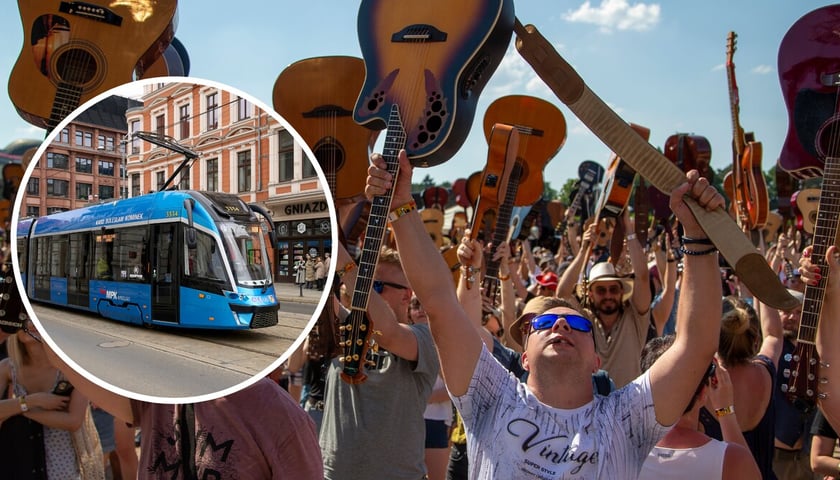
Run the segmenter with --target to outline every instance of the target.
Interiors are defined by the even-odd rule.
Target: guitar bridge
[[[391,41],[395,43],[405,43],[409,42],[414,43],[445,42],[447,39],[447,34],[433,26],[428,24],[415,24],[406,27],[398,32],[392,34]]]
[[[122,17],[116,14],[112,11],[104,7],[84,2],[65,2],[60,3],[59,12],[65,13],[82,17],[96,21],[119,27],[122,23]]]

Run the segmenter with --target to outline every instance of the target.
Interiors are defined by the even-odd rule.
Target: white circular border
[[[20,291],[20,297],[28,314],[48,344],[64,362],[83,376],[97,385],[116,394],[132,399],[148,402],[168,404],[195,403],[212,400],[229,395],[252,385],[273,371],[288,359],[290,355],[300,347],[320,316],[331,295],[330,289],[325,289],[311,318],[292,345],[277,359],[261,371],[247,380],[217,392],[188,397],[156,397],[128,390],[101,380],[83,368],[61,350],[43,327],[34,312],[25,290],[22,286],[17,247],[17,227],[23,195],[18,194],[13,207],[10,229],[10,243],[15,280]],[[310,148],[296,130],[279,114],[261,100],[234,87],[217,82],[195,77],[155,77],[131,82],[108,90],[87,101],[62,120],[49,134],[38,148],[21,180],[18,190],[25,189],[37,163],[58,134],[79,115],[97,103],[113,95],[126,96],[128,90],[158,83],[169,83],[198,84],[223,90],[247,99],[281,124],[293,137],[315,169],[328,206],[331,224],[331,258],[338,258],[338,224],[336,211],[332,194],[329,190],[325,174]],[[325,285],[332,285],[335,273],[335,261],[331,263]],[[282,315],[282,304],[279,314]]]

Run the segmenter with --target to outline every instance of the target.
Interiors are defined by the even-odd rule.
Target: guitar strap
[[[179,414],[178,418],[180,442],[181,461],[183,473],[185,480],[197,480],[197,471],[195,463],[195,425],[194,404],[188,403],[179,406]]]

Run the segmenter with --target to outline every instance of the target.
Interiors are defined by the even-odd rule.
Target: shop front
[[[275,281],[283,283],[294,283],[295,275],[294,265],[296,261],[308,254],[313,258],[318,257],[324,258],[326,253],[330,253],[332,248],[332,229],[327,202],[322,200],[316,200],[305,202],[292,203],[275,207],[274,211],[278,211],[282,214],[273,218],[283,218],[283,220],[275,222],[275,226],[277,235]]]

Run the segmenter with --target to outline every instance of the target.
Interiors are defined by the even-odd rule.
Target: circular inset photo
[[[225,85],[189,77],[168,77],[133,82],[99,95],[65,118],[36,151],[21,177],[12,220],[12,253],[28,318],[21,318],[22,332],[10,337],[14,343],[47,342],[65,362],[93,381],[123,396],[162,403],[198,402],[233,393],[274,371],[301,342],[326,304],[332,275],[329,265],[337,239],[335,210],[323,171],[307,145],[287,121],[252,96]]]

